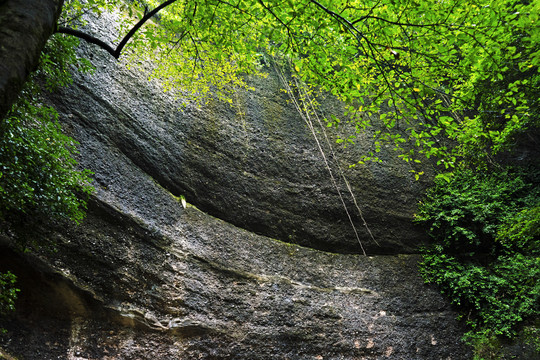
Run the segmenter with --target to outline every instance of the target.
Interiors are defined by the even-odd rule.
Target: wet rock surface
[[[423,283],[417,271],[418,256],[412,254],[423,238],[410,221],[422,184],[415,183],[406,169],[383,154],[384,165],[368,165],[346,173],[379,246],[364,233],[360,236],[369,254],[392,255],[361,256],[359,246],[309,131],[286,100],[275,77],[257,82],[254,93],[238,93],[241,111],[216,103],[204,108],[190,107],[183,110],[154,84],[112,60],[95,52],[96,74],[76,77],[75,85],[51,97],[68,132],[80,142],[81,165],[94,171],[96,192],[91,200],[87,219],[79,226],[68,225],[43,232],[57,243],[57,251],[20,255],[9,250],[10,240],[3,231],[0,237],[0,270],[10,269],[18,275],[22,290],[15,315],[1,324],[8,332],[0,337],[0,347],[23,359],[456,359],[467,359],[471,352],[459,341],[463,330],[455,319],[456,313],[436,290]],[[345,165],[362,146],[341,154]],[[185,209],[175,195],[185,195],[190,205]],[[355,218],[358,230],[363,231],[359,219]],[[329,109],[340,105],[327,103]]]

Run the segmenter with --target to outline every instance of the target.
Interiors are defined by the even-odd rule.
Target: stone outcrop
[[[28,263],[9,254],[2,262],[19,274],[23,287],[17,316],[5,324],[9,338],[0,344],[23,359],[374,359],[467,359],[467,348],[459,341],[461,330],[455,319],[456,314],[435,290],[423,284],[417,272],[418,255],[370,256],[333,254],[287,244],[253,234],[189,207],[185,211],[164,189],[145,195],[159,198],[161,207],[169,209],[161,218],[170,222],[159,230],[104,205],[92,204],[88,218],[82,226],[57,234],[55,238],[59,245],[58,253],[45,253],[27,260],[41,272],[30,272]]]
[[[59,109],[64,127],[80,144],[80,165],[94,171],[96,192],[90,203],[87,219],[79,226],[68,225],[35,232],[57,241],[57,251],[19,255],[8,250],[10,238],[1,235],[0,271],[7,267],[18,274],[22,291],[17,314],[2,325],[9,331],[0,337],[0,347],[23,359],[466,359],[470,351],[460,341],[462,330],[454,311],[433,287],[423,284],[417,271],[418,255],[412,254],[423,238],[410,222],[422,185],[411,178],[407,168],[383,153],[384,163],[361,166],[345,172],[378,244],[371,242],[358,218],[353,218],[369,256],[363,256],[310,132],[282,93],[276,76],[254,81],[255,92],[238,93],[237,108],[215,103],[205,107],[189,106],[183,110],[155,84],[98,51],[83,47],[97,67],[95,75],[77,75],[74,85],[48,98]],[[343,165],[349,163],[366,144],[338,153]],[[340,104],[327,100],[324,111],[340,111]],[[184,208],[178,197],[183,194],[190,205]],[[93,30],[107,33],[104,23]],[[345,203],[353,210],[351,197]]]
[[[98,70],[92,76],[77,75],[75,85],[53,96],[51,100],[61,113],[65,126],[81,144],[81,165],[96,172],[96,186],[120,193],[125,184],[116,183],[115,177],[100,173],[101,162],[93,159],[95,147],[113,147],[175,196],[184,195],[188,201],[209,214],[256,233],[314,248],[340,253],[361,253],[361,248],[312,134],[293,105],[274,71],[269,68],[267,79],[256,78],[249,80],[255,91],[237,91],[234,106],[216,101],[201,107],[193,105],[182,108],[179,102],[159,88],[158,82],[147,82],[147,74],[128,69],[105,52],[92,46],[86,46],[83,55],[92,59]],[[344,172],[375,240],[369,236],[335,165],[332,170],[363,245],[369,254],[413,253],[425,238],[423,231],[412,224],[411,219],[425,184],[414,180],[410,165],[397,158],[390,148],[380,153],[383,164],[371,163],[349,169],[372,144],[371,135],[363,135],[356,144],[344,149],[333,143],[340,167]],[[322,105],[323,116],[342,116],[345,106],[328,98]],[[106,25],[96,22],[91,30],[98,33],[100,38],[113,42],[114,31],[107,31]],[[325,152],[329,158],[332,151],[325,145]]]

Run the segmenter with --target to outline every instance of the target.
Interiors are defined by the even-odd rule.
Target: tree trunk
[[[42,50],[47,40],[54,31],[64,0],[0,0],[0,119],[4,117],[17,97],[30,72],[36,68]]]

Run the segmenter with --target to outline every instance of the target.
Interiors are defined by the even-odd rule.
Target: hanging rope
[[[363,225],[373,241],[379,246],[380,246],[372,234],[366,221],[363,216],[363,212],[362,212],[350,185],[350,184],[343,171],[339,164],[338,158],[330,141],[326,132],[326,128],[323,124],[318,112],[313,104],[313,100],[308,93],[303,87],[301,87],[296,78],[292,78],[294,79],[296,88],[299,89],[299,92],[305,92],[301,95],[301,99],[306,98],[313,114],[318,123],[318,124],[325,139],[327,146],[330,150],[332,159],[334,160],[334,164],[338,170],[341,177],[346,186],[349,193],[358,212],[359,216],[363,223]],[[302,100],[302,102],[305,107],[305,101]]]
[[[331,152],[332,158],[340,173],[341,177],[345,183],[365,228],[374,242],[379,245],[373,236],[363,216],[363,214],[357,202],[351,187],[339,165],[336,155],[320,118],[313,104],[313,100],[306,91],[300,93],[300,98],[298,101],[294,96],[292,90],[289,84],[285,79],[281,71],[276,65],[274,60],[273,65],[275,70],[296,109],[310,130],[313,136],[330,176],[332,183],[336,190],[355,234],[357,240],[364,255],[367,256],[366,252],[360,238],[349,211],[347,207],[343,196],[330,165],[327,157],[315,130],[309,109],[311,106],[311,111],[319,125],[326,140],[326,143]],[[299,92],[302,92],[302,88],[294,76],[295,86]],[[309,106],[306,106],[306,100],[307,98]]]

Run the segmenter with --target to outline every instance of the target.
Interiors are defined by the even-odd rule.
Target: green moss
[[[500,359],[502,355],[501,351],[502,351],[501,343],[498,337],[491,335],[493,336],[488,336],[479,338],[474,340],[471,344],[474,349],[474,360],[491,360]]]

